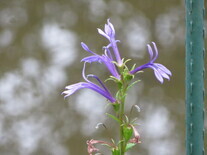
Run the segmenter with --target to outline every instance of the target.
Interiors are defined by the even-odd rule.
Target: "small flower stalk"
[[[103,46],[103,54],[99,55],[92,51],[90,49],[85,43],[81,42],[81,45],[84,50],[91,54],[91,55],[82,59],[81,62],[83,62],[83,67],[82,76],[85,82],[78,82],[78,83],[66,86],[62,94],[64,94],[65,98],[71,95],[77,91],[81,89],[86,88],[90,89],[94,91],[107,99],[107,100],[112,106],[114,110],[113,114],[106,113],[107,116],[114,120],[117,124],[119,135],[119,139],[114,139],[111,136],[108,141],[96,140],[92,139],[87,141],[88,150],[88,154],[92,155],[95,153],[101,152],[95,145],[99,144],[108,147],[112,155],[125,155],[125,153],[131,149],[136,145],[141,143],[141,139],[136,122],[137,118],[131,118],[132,109],[128,117],[126,114],[125,107],[128,104],[124,102],[127,95],[127,91],[135,84],[141,80],[134,81],[136,74],[148,68],[152,69],[156,78],[160,83],[164,83],[164,79],[170,80],[170,78],[172,75],[171,71],[161,64],[155,62],[158,57],[158,50],[156,44],[153,42],[147,45],[147,49],[149,54],[150,61],[145,64],[138,67],[133,66],[130,70],[126,64],[129,60],[124,61],[121,57],[117,44],[117,43],[121,41],[115,39],[115,30],[113,25],[108,18],[103,31],[98,28],[98,33],[103,36],[109,41],[108,45]],[[109,72],[109,77],[106,81],[110,80],[114,81],[117,85],[117,90],[116,94],[112,94],[106,86],[98,76],[91,74],[86,76],[85,73],[86,64],[89,63],[90,64],[94,62],[97,62],[103,64]],[[139,105],[134,105],[131,109],[135,108],[139,113],[140,111]],[[98,85],[90,81],[89,78],[92,78],[97,81]],[[104,125],[105,129],[107,127]]]

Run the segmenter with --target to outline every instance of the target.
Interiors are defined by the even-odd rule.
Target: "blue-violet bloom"
[[[150,61],[147,63],[134,69],[135,70],[130,71],[131,74],[135,74],[137,72],[146,68],[150,68],[154,70],[154,73],[157,79],[160,83],[163,83],[163,78],[165,78],[169,80],[170,80],[170,76],[172,76],[172,74],[170,70],[168,69],[163,65],[158,63],[154,63],[158,56],[158,50],[156,45],[153,41],[152,43],[154,48],[154,51],[152,48],[149,44],[147,45],[148,51],[150,57]]]
[[[88,62],[88,63],[95,62],[104,63],[105,65],[114,77],[120,80],[120,76],[118,72],[114,63],[113,64],[113,59],[111,54],[109,50],[106,47],[105,50],[105,54],[102,55],[102,56],[95,53],[91,51],[87,45],[85,43],[81,42],[81,45],[84,50],[94,55],[87,57],[86,57],[81,60],[81,61]]]
[[[83,72],[82,70],[82,75],[84,79],[87,82],[80,82],[75,84],[69,85],[65,87],[67,89],[61,94],[65,94],[65,98],[71,95],[76,92],[76,91],[80,89],[87,88],[92,90],[98,93],[103,96],[107,99],[112,103],[116,102],[116,100],[111,94],[107,88],[105,86],[101,80],[95,75],[90,74],[90,75],[85,76],[85,64],[84,62]],[[96,84],[93,83],[86,78],[91,77],[96,79],[101,86],[101,87]]]
[[[123,64],[123,62],[122,62],[120,54],[116,43],[119,42],[119,41],[115,39],[115,30],[113,25],[110,21],[110,19],[108,19],[107,22],[107,24],[105,24],[105,27],[103,32],[102,30],[98,28],[98,33],[105,37],[106,38],[110,41],[110,44],[106,47],[110,48],[108,47],[112,47],[112,48],[114,52],[114,54],[116,58],[118,66],[122,66]]]

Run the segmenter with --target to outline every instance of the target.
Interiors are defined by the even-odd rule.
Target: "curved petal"
[[[160,83],[163,83],[164,81],[162,75],[159,73],[161,72],[159,72],[155,69],[154,68],[154,73],[158,81],[160,81]]]
[[[82,63],[83,61],[86,62],[90,63],[94,62],[98,62],[101,63],[102,61],[101,57],[98,55],[94,55],[92,56],[86,57],[81,60]]]
[[[115,30],[113,25],[110,21],[110,19],[107,20],[107,21],[109,28],[110,26],[111,32],[111,37],[115,37]]]
[[[153,58],[153,52],[151,46],[148,44],[147,43],[148,52],[150,56],[150,62]]]
[[[154,71],[154,73],[158,81],[160,81],[160,83],[163,83],[164,81],[163,77],[164,78],[165,78],[169,80],[170,80],[169,76],[163,71],[155,65],[153,64],[149,64],[149,66],[148,67],[153,69]]]
[[[87,45],[85,43],[81,42],[81,45],[84,50],[92,54],[96,54],[95,53],[91,51]]]
[[[154,63],[155,65],[167,74],[171,76],[172,76],[172,74],[170,70],[168,69],[163,65],[158,63]]]
[[[105,46],[105,52],[104,52],[106,56],[108,56],[113,62],[113,57],[108,47],[107,49]]]
[[[154,58],[150,61],[153,62],[158,58],[158,50],[156,45],[153,41],[152,43],[154,48],[155,53]]]
[[[111,93],[109,91],[103,83],[98,77],[98,76],[92,74],[88,74],[90,75],[87,75],[87,77],[91,77],[94,78],[99,82],[106,92]]]
[[[99,28],[97,29],[99,34],[100,34],[109,40],[110,40],[110,37],[100,29]]]
[[[77,91],[81,89],[86,88],[90,89],[98,93],[106,98],[111,102],[114,103],[116,101],[115,98],[112,97],[110,93],[104,90],[97,85],[91,82],[90,83],[84,82],[80,82],[75,84],[67,86],[66,85],[66,90],[61,93],[66,95],[63,97],[65,98],[73,94]]]
[[[110,29],[109,25],[105,24],[104,30],[107,35],[110,36],[111,36],[112,32],[111,27]]]
[[[167,74],[163,71],[158,68],[159,69],[157,69],[159,73],[160,73],[162,77],[167,79],[170,80],[170,78],[168,74]]]
[[[84,88],[84,82],[80,82],[75,84],[69,85],[64,88],[68,89],[64,91],[61,93],[66,95],[63,97],[65,98],[71,95],[77,91],[78,90]]]

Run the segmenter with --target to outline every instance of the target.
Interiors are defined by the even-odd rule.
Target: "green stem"
[[[124,145],[125,147],[125,145],[123,133],[123,125],[124,121],[123,123],[124,108],[124,104],[125,96],[124,98],[121,102],[120,109],[119,120],[120,118],[120,142],[121,140],[120,145],[120,155],[124,155],[125,149]]]
[[[126,144],[123,133],[124,131],[123,132],[124,128],[124,127],[123,123],[124,125],[123,117],[125,112],[124,108],[125,110],[125,98],[128,84],[126,82],[123,77],[123,75],[121,79],[122,82],[122,86],[119,98],[120,100],[120,109],[119,113],[120,125],[120,142],[119,146],[120,150],[120,155],[124,155],[125,154],[125,150]]]

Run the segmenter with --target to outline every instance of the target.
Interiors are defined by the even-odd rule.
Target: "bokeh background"
[[[173,75],[170,81],[166,81],[161,85],[155,78],[152,70],[148,69],[136,77],[142,81],[131,89],[127,97],[127,108],[128,112],[133,104],[137,104],[141,109],[141,113],[133,112],[133,117],[139,117],[137,121],[142,143],[133,148],[127,155],[178,155],[185,154],[185,95],[184,91],[185,85],[185,9],[183,0],[108,0],[0,0],[0,155],[87,155],[86,140],[90,139],[109,140],[109,134],[116,140],[118,136],[116,125],[104,114],[113,110],[107,105],[105,98],[90,90],[81,90],[72,96],[64,100],[62,93],[66,85],[76,83],[83,80],[81,73],[83,65],[80,60],[89,54],[81,48],[80,41],[85,42],[95,53],[102,54],[102,47],[108,44],[107,40],[97,33],[97,28],[103,29],[106,19],[110,18],[116,29],[116,38],[120,40],[119,47],[122,57],[132,59],[131,64],[141,65],[148,62],[149,58],[146,48],[146,43],[156,42],[159,50],[159,57],[157,61],[171,70]],[[96,74],[103,80],[110,75],[104,66],[96,63],[87,66],[86,72]],[[95,129],[96,124],[101,122],[106,125],[109,133],[103,128]],[[113,93],[117,87],[110,82],[105,83]],[[104,155],[111,154],[103,147],[99,147]]]

